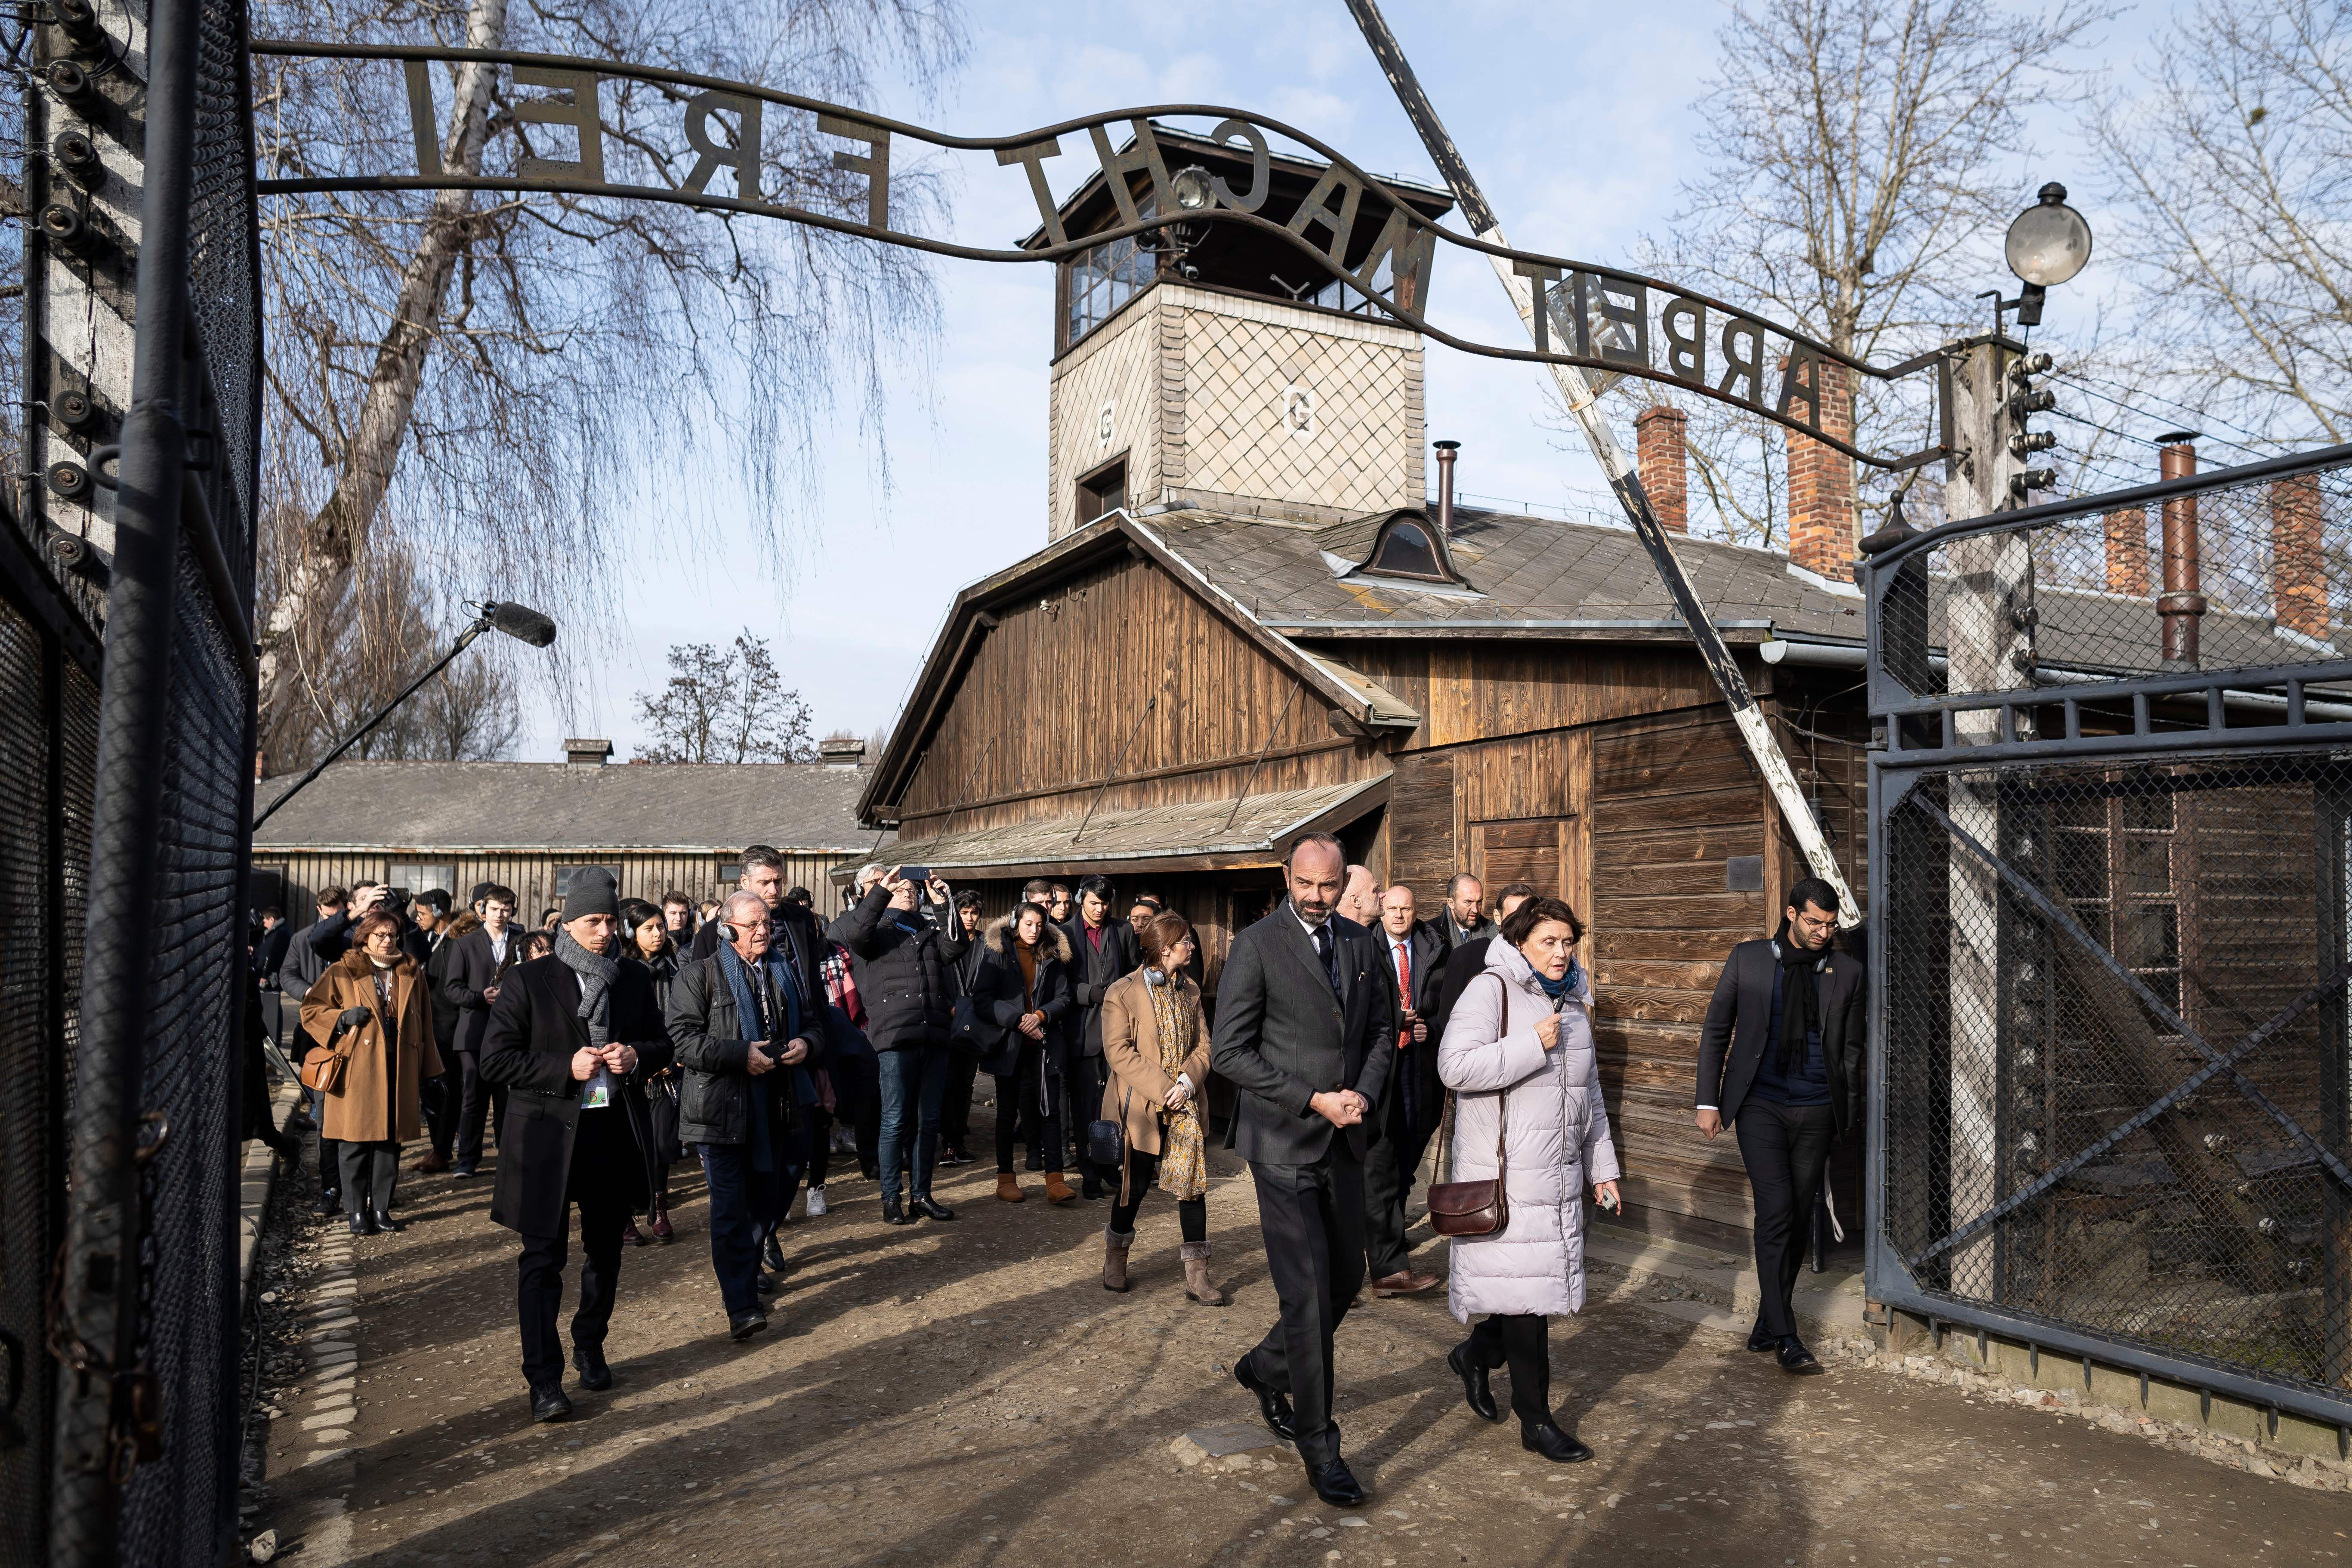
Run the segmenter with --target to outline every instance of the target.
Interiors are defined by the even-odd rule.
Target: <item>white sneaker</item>
[[[806,1195],[805,1213],[808,1217],[821,1216],[827,1212],[824,1192],[823,1186],[814,1186],[808,1189]]]

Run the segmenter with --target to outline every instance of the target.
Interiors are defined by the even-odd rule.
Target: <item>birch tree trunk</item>
[[[287,697],[298,671],[288,644],[306,616],[338,603],[390,485],[409,424],[447,289],[460,256],[474,237],[475,206],[472,190],[436,191],[415,248],[404,270],[392,321],[380,342],[362,407],[339,466],[334,490],[302,531],[300,547],[260,636],[259,698],[264,727],[274,705]],[[468,61],[460,67],[441,162],[455,174],[478,173],[496,67]],[[466,47],[477,49],[500,49],[505,42],[508,0],[469,0]]]

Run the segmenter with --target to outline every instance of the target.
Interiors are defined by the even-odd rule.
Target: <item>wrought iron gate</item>
[[[1873,973],[1869,1291],[1890,1305],[2344,1427],[2352,1415],[2352,634],[2339,638],[2327,585],[2352,530],[2352,447],[1952,524],[1879,546],[1869,563]],[[2156,596],[2152,560],[2173,590]]]

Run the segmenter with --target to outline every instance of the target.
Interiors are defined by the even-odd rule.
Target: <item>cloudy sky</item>
[[[552,761],[566,732],[610,736],[625,759],[639,739],[630,693],[657,685],[670,643],[727,639],[744,627],[771,639],[785,674],[811,705],[818,731],[869,733],[890,723],[955,591],[1045,543],[1045,416],[1053,283],[1050,268],[939,263],[946,330],[929,374],[898,387],[887,412],[888,486],[878,483],[869,435],[846,423],[828,440],[824,501],[802,525],[788,563],[769,566],[747,535],[693,558],[653,552],[633,562],[625,619],[590,681],[569,694],[530,686],[518,758]],[[1644,234],[1664,235],[1681,200],[1676,184],[1706,173],[1692,147],[1693,101],[1720,49],[1727,6],[1694,0],[1570,5],[1508,0],[1390,0],[1389,19],[1517,246],[1603,262],[1628,262]],[[997,135],[1106,109],[1155,102],[1207,101],[1254,110],[1312,131],[1372,172],[1435,177],[1340,0],[1298,5],[1165,0],[974,0],[971,63],[942,100],[883,101],[873,107],[948,132]],[[1588,498],[1600,483],[1590,459],[1545,427],[1542,373],[1430,346],[1426,394],[1430,435],[1464,441],[1459,487],[1473,496],[1553,505]],[[1019,170],[961,164],[950,233],[973,243],[1008,244],[1033,227],[1036,215]],[[1433,308],[1455,331],[1511,343],[1519,328],[1482,259],[1441,247]],[[2017,171],[2021,207],[2044,178],[2087,189],[2061,124],[2042,138],[2048,153]],[[2125,59],[2155,8],[2116,24],[2105,52]],[[1090,163],[1082,141],[1053,167],[1065,192]]]

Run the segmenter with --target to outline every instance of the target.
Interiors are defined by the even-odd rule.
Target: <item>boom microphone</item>
[[[496,629],[534,647],[544,647],[552,644],[557,635],[557,625],[545,615],[516,603],[508,602],[495,605],[490,615],[491,624]]]

